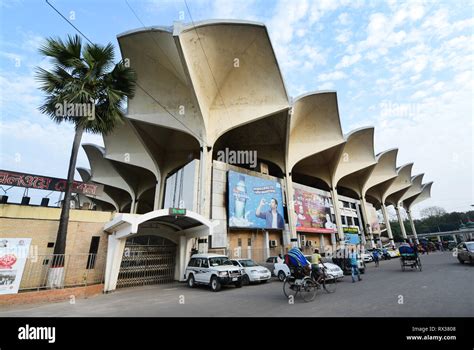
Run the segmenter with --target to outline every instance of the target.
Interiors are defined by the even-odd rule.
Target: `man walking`
[[[356,282],[355,281],[355,275],[357,275],[358,279],[358,281],[361,281],[360,272],[358,266],[358,256],[353,247],[351,250],[351,252],[349,255],[349,260],[351,265],[352,283]]]

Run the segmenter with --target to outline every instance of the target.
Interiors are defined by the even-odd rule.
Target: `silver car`
[[[474,261],[474,241],[470,241],[468,242],[464,242],[460,243],[457,247],[457,257],[460,263],[463,264],[464,262],[468,262],[472,264]]]

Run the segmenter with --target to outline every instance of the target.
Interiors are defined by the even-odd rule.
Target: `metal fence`
[[[19,291],[41,290],[45,289],[58,288],[58,286],[52,287],[48,281],[51,278],[50,274],[51,268],[59,263],[64,266],[60,288],[68,287],[85,286],[104,282],[106,259],[106,255],[92,254],[39,254],[32,256],[28,256],[20,285]]]
[[[176,254],[176,245],[167,246],[149,245],[126,245],[118,277],[117,288],[147,285],[154,284],[168,283],[174,281]]]

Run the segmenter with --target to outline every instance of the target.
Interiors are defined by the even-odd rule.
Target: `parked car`
[[[330,262],[328,259],[322,258],[322,261],[327,269],[329,274],[333,275],[337,280],[343,279],[344,275],[342,269],[338,266]],[[274,273],[281,282],[286,278],[286,276],[290,275],[290,270],[288,266],[284,263],[276,263],[274,269]],[[311,256],[305,256],[309,264],[311,265]],[[320,268],[324,268],[320,263],[319,266]]]
[[[389,253],[390,258],[395,258],[400,257],[400,254],[398,250],[394,250],[391,249],[387,250],[388,255]]]
[[[332,258],[333,263],[339,266],[343,271],[345,275],[348,275],[352,273],[351,268],[350,261],[349,256],[348,258],[349,253],[343,250],[338,250]],[[366,265],[359,253],[358,266],[359,270],[361,274],[364,274],[365,272]]]
[[[463,242],[458,245],[456,249],[457,249],[457,257],[460,263],[464,265],[464,262],[468,262],[472,264],[474,261],[474,241],[470,241],[468,242]]]
[[[263,266],[259,265],[250,259],[231,259],[233,265],[242,269],[243,270],[242,281],[243,285],[247,285],[252,282],[257,282],[266,283],[271,278],[271,274],[270,270]]]
[[[220,290],[222,285],[227,285],[232,284],[239,288],[242,286],[242,269],[233,265],[232,261],[226,256],[214,254],[194,254],[191,258],[186,268],[184,277],[186,280],[189,287],[192,288],[198,284],[209,285],[212,291],[216,292]]]
[[[365,263],[370,262],[374,261],[373,260],[373,257],[371,253],[369,252],[365,252],[361,254],[362,259]]]
[[[277,263],[279,257],[277,256],[271,256],[266,259],[266,260],[263,264],[263,266],[267,268],[268,270],[272,272],[274,271],[274,267],[275,263]]]

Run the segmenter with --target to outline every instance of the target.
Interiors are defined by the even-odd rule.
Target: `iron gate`
[[[176,249],[176,245],[139,245],[127,242],[125,248],[117,283],[117,288],[148,285],[153,284],[169,283],[174,280]]]

